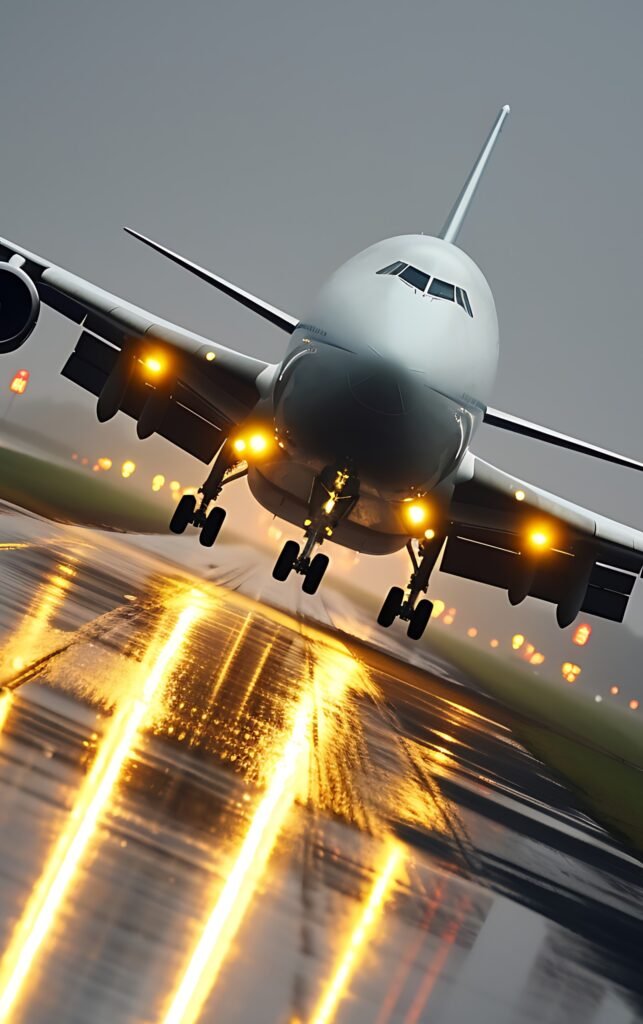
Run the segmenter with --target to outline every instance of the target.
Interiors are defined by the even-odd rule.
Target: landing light
[[[242,438],[237,438],[233,443],[233,448],[238,454],[242,454],[246,449],[246,441]]]
[[[515,499],[516,500],[520,502],[524,501],[526,496],[524,491],[522,490],[517,490],[514,495]]]
[[[160,374],[164,368],[164,364],[162,360],[157,357],[150,356],[144,360],[144,364],[149,371],[154,374]]]
[[[425,531],[424,535],[426,540],[431,540],[435,538],[435,530],[434,530],[430,528]]]
[[[545,548],[550,542],[550,538],[547,532],[542,529],[535,529],[529,535],[529,540],[532,546],[539,549]]]
[[[410,522],[414,525],[418,526],[425,522],[428,514],[426,509],[422,504],[416,503],[408,505],[405,511]]]
[[[262,434],[258,433],[251,436],[249,443],[251,451],[255,454],[260,454],[264,452],[267,446],[267,438]]]

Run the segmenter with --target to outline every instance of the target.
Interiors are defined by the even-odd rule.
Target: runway
[[[347,610],[329,594],[302,607],[296,588],[279,591],[292,608],[271,607],[275,592],[262,567],[213,554],[204,580],[124,539],[58,526],[0,507],[0,938],[0,1023],[41,1024],[194,1024],[204,1022],[276,1024],[508,1024],[512,1022],[623,1024],[643,1020],[643,865],[580,810],[570,792],[515,740],[507,714],[450,669],[414,649],[412,669],[339,631]]]

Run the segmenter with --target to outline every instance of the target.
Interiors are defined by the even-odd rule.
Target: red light
[[[581,623],[576,629],[572,639],[574,644],[581,647],[586,645],[592,633],[592,627],[586,623]]]
[[[10,384],[10,391],[15,394],[20,395],[24,394],[30,377],[29,371],[25,369],[20,369],[14,376]]]

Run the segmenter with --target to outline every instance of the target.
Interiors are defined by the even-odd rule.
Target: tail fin
[[[472,201],[504,122],[510,112],[510,106],[504,105],[501,109],[488,137],[440,233],[439,237],[451,243],[455,243],[468,209]]]

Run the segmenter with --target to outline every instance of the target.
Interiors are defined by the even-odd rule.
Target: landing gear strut
[[[210,547],[215,543],[226,516],[226,510],[217,505],[209,511],[209,507],[218,497],[225,484],[245,474],[246,468],[239,468],[239,460],[227,440],[217,455],[208,477],[199,491],[201,497],[197,505],[197,495],[183,495],[179,501],[169,524],[170,530],[176,534],[182,534],[188,526],[192,525],[200,529],[200,543],[206,547]]]
[[[331,536],[339,521],[349,514],[359,497],[358,479],[347,469],[338,470],[328,466],[314,481],[309,504],[309,514],[305,522],[305,542],[302,550],[298,543],[291,540],[286,542],[273,569],[273,578],[284,582],[293,571],[303,576],[302,591],[311,595],[316,593],[329,563],[328,555],[320,553],[313,555],[314,548]]]
[[[423,539],[418,545],[419,561],[416,557],[411,540],[406,544],[411,558],[413,569],[406,592],[400,587],[392,587],[387,594],[377,619],[379,625],[389,628],[397,617],[408,623],[407,634],[411,639],[417,640],[421,638],[432,614],[433,603],[426,598],[418,601],[420,594],[427,591],[430,577],[444,542],[444,536],[436,534],[429,539]]]

